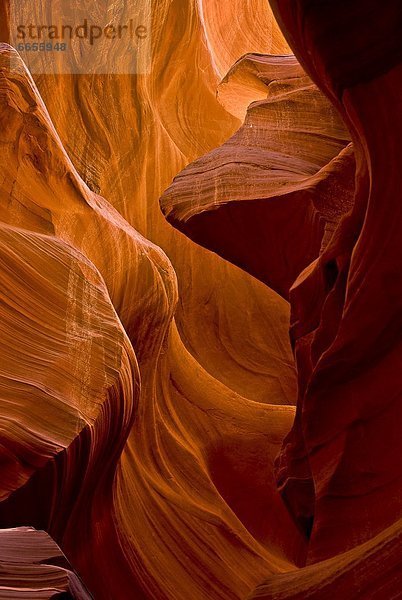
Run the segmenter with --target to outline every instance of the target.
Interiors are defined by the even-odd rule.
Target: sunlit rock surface
[[[373,0],[341,2],[277,0],[265,1],[157,0],[152,15],[152,69],[145,75],[102,75],[31,75],[16,51],[4,43],[0,48],[0,445],[0,598],[68,598],[180,600],[390,599],[402,597],[400,520],[402,516],[399,380],[400,251],[399,212],[401,9],[395,0],[386,8]],[[7,43],[7,2],[1,5],[1,39]]]
[[[354,155],[348,144],[350,137],[336,110],[305,74],[294,57],[247,55],[238,61],[221,85],[225,87],[225,102],[234,107],[240,85],[257,95],[265,88],[265,98],[250,104],[242,127],[222,146],[191,164],[178,176],[161,198],[161,207],[169,222],[192,239],[241,267],[287,298],[292,284],[300,272],[317,257],[323,243],[328,241],[338,221],[352,206],[354,186]],[[229,96],[232,79],[234,83],[233,95]]]

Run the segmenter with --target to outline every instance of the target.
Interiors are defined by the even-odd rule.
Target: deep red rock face
[[[0,599],[193,600],[388,600],[402,598],[402,417],[401,322],[402,164],[402,5],[395,0],[271,0],[272,10],[266,1],[157,0],[151,17],[153,66],[146,75],[115,75],[111,63],[105,75],[32,75],[14,48],[3,43],[0,53]],[[0,37],[8,42],[9,2],[0,4]]]
[[[400,303],[398,258],[400,194],[398,173],[401,156],[398,140],[401,122],[401,46],[400,37],[402,13],[400,4],[391,1],[383,11],[377,2],[328,3],[324,2],[301,2],[296,5],[286,1],[272,3],[293,48],[309,73],[340,109],[351,132],[357,162],[355,206],[350,216],[344,220],[317,263],[296,281],[291,296],[293,314],[292,335],[300,356],[303,383],[299,397],[299,420],[282,452],[279,471],[284,492],[297,514],[299,490],[297,480],[305,487],[299,461],[305,463],[304,476],[309,472],[314,488],[314,506],[309,506],[314,522],[309,548],[309,562],[316,562],[364,542],[398,520],[402,513],[402,480],[401,437],[399,433],[401,384],[398,366],[401,354],[399,330]],[[309,374],[303,374],[303,364],[308,354]],[[312,301],[315,305],[313,318],[311,314]]]

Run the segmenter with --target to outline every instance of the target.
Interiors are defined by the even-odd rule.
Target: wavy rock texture
[[[178,278],[180,300],[175,315],[180,334],[187,348],[209,373],[239,394],[254,400],[281,404],[295,401],[295,371],[287,337],[289,307],[268,289],[255,283],[251,277],[191,243],[168,226],[159,209],[159,197],[177,173],[189,162],[224,142],[240,125],[240,121],[227,112],[216,99],[216,90],[221,78],[237,59],[251,50],[263,52],[285,52],[288,47],[274,22],[266,1],[254,0],[248,9],[239,1],[223,9],[221,1],[208,2],[208,14],[204,2],[159,1],[153,15],[152,41],[154,49],[151,73],[134,77],[111,75],[106,77],[38,76],[36,81],[63,144],[79,173],[90,187],[101,194],[142,234],[163,248],[171,260]],[[209,47],[207,43],[207,22],[218,28],[224,42]],[[228,19],[237,14],[234,28],[229,29],[222,19]],[[259,322],[258,332],[253,325],[257,313]],[[218,73],[214,67],[218,63],[223,65]]]
[[[90,600],[91,596],[84,588],[77,576],[72,570],[65,557],[55,543],[45,532],[26,527],[7,529],[0,531],[0,599],[5,600],[17,599],[46,600],[61,598],[73,600]]]
[[[55,568],[56,542],[95,599],[218,600],[316,598],[401,598],[400,527],[401,509],[398,392],[399,240],[398,137],[400,117],[400,7],[392,0],[387,13],[373,0],[344,2],[271,0],[285,40],[265,0],[225,3],[214,0],[157,0],[152,15],[153,67],[148,75],[31,75],[16,52],[4,43],[0,48],[0,369],[1,401],[0,522],[6,578],[21,572],[16,594],[29,582],[37,597],[87,597],[68,563]],[[7,3],[3,3],[0,35],[7,42]],[[21,550],[23,562],[15,567],[15,542]]]
[[[298,482],[302,455],[315,490],[314,506],[309,508],[315,520],[309,547],[309,562],[315,562],[364,542],[401,517],[401,473],[399,424],[400,418],[399,398],[401,385],[396,367],[400,350],[397,330],[400,311],[396,249],[400,236],[398,232],[400,196],[395,176],[400,157],[396,148],[401,116],[396,106],[401,95],[399,57],[400,41],[397,34],[402,15],[399,5],[392,2],[383,13],[376,2],[365,3],[364,12],[370,15],[370,24],[357,18],[364,5],[358,1],[336,8],[319,1],[312,10],[307,2],[300,2],[296,11],[289,1],[272,3],[305,67],[338,107],[353,136],[356,159],[356,191],[353,211],[342,223],[320,259],[300,276],[293,289],[293,335],[301,361],[310,363],[302,375],[306,384],[299,396],[300,427],[296,425],[281,458],[281,481],[297,511]],[[376,41],[375,57],[372,45],[362,54],[362,38],[371,34]],[[343,34],[334,40],[334,23]],[[342,55],[337,57],[340,44],[344,49]],[[387,505],[387,511],[378,510],[381,505]]]
[[[327,243],[338,221],[352,206],[354,186],[354,156],[350,146],[346,147],[350,137],[335,109],[305,74],[294,57],[247,55],[238,62],[225,79],[225,102],[233,107],[240,85],[257,94],[265,86],[265,99],[250,104],[243,126],[221,147],[191,164],[177,177],[161,198],[161,207],[169,222],[192,239],[234,263],[253,275],[286,298],[295,278],[319,253],[321,245]],[[229,90],[232,78],[235,82],[232,97]]]
[[[48,530],[60,544],[96,598],[113,597],[205,598],[206,592],[213,597],[236,598],[244,596],[264,575],[286,569],[304,553],[304,543],[281,501],[272,476],[273,460],[293,419],[293,406],[276,406],[294,401],[294,372],[286,330],[288,308],[282,300],[244,273],[206,254],[200,256],[200,265],[194,264],[192,277],[204,280],[199,291],[190,290],[191,304],[187,301],[189,331],[196,322],[210,345],[203,349],[210,362],[202,366],[184,345],[172,319],[177,300],[176,276],[164,253],[134,230],[103,198],[89,189],[76,172],[33,81],[16,54],[4,46],[2,53],[1,113],[3,126],[2,183],[2,218],[8,227],[22,227],[32,235],[45,235],[76,250],[102,277],[108,297],[118,315],[117,328],[128,333],[119,344],[127,343],[128,365],[123,360],[114,367],[121,370],[122,391],[110,391],[111,399],[119,405],[101,415],[88,441],[85,431],[43,467],[1,504],[0,517],[5,526],[28,523]],[[245,304],[251,293],[255,297],[247,320],[237,318],[239,332],[228,322],[217,331],[215,315],[238,314],[233,292]],[[248,506],[246,495],[238,491],[230,472],[254,490],[255,502]],[[204,267],[229,284],[226,289],[216,288],[215,279],[205,280]],[[108,456],[99,482],[93,480],[100,467],[94,447],[98,441],[100,457]],[[255,312],[261,314],[262,332],[250,329]],[[175,235],[178,255],[186,253],[186,243]],[[65,471],[70,472],[71,484],[59,490]],[[69,390],[63,385],[62,403],[69,403]],[[69,82],[87,87],[86,78],[75,78]],[[249,356],[240,353],[240,343],[250,346]],[[167,238],[173,234],[160,216]],[[266,501],[272,504],[272,515],[265,514]],[[291,532],[283,543],[281,527]],[[116,83],[127,84],[126,77],[116,77]],[[238,374],[229,388],[230,372]],[[88,479],[79,484],[83,471],[88,473]],[[206,313],[198,324],[200,306]],[[73,291],[64,293],[76,302]],[[213,378],[214,369],[220,373],[220,379]],[[54,500],[44,501],[44,491]],[[137,373],[137,360],[141,379],[141,390]],[[78,497],[69,494],[80,488]],[[246,431],[252,439],[243,441]],[[87,463],[87,453],[95,458]],[[255,470],[250,480],[250,465]],[[80,362],[85,373],[88,365]],[[271,358],[264,361],[261,352]],[[155,197],[155,211],[160,211]]]
[[[351,598],[356,599],[389,598],[401,598],[401,568],[402,564],[401,545],[401,529],[402,521],[397,523],[367,542],[332,558],[293,572],[275,576],[257,588],[253,594],[249,596],[249,600],[302,600],[306,598],[313,600],[319,600],[325,598]]]

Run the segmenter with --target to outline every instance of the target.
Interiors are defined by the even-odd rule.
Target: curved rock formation
[[[400,352],[398,335],[399,303],[396,250],[400,237],[398,231],[399,185],[395,178],[399,154],[397,150],[400,112],[397,108],[400,86],[398,82],[400,46],[399,30],[402,16],[400,6],[392,1],[384,12],[377,2],[362,3],[356,0],[349,7],[317,2],[312,8],[309,2],[300,2],[296,10],[289,1],[271,2],[295,51],[311,75],[339,108],[352,134],[356,159],[356,190],[353,210],[341,224],[319,260],[301,275],[292,292],[293,317],[292,334],[296,344],[303,384],[299,396],[299,418],[282,455],[280,475],[284,491],[297,512],[301,456],[305,463],[301,486],[305,486],[307,470],[314,485],[314,506],[309,507],[314,523],[309,549],[309,562],[315,562],[351,548],[375,535],[399,519],[402,514],[400,443],[399,378],[396,366]],[[361,11],[370,16],[369,21],[360,20]],[[362,52],[362,39],[370,42]],[[378,510],[381,505],[388,507],[386,511]],[[338,51],[340,46],[344,49],[340,57]]]
[[[118,363],[123,390],[109,393],[116,405],[111,413],[102,410],[88,439],[84,423],[69,441],[28,476],[0,506],[0,521],[6,525],[32,524],[46,529],[57,539],[97,599],[114,593],[123,599],[131,594],[162,598],[204,598],[206,588],[215,596],[241,598],[266,574],[287,569],[290,560],[300,560],[304,544],[281,501],[272,478],[273,460],[293,419],[294,407],[274,407],[285,400],[275,397],[273,380],[272,403],[259,403],[239,395],[205,371],[185,349],[172,320],[176,302],[176,280],[172,268],[162,252],[136,232],[103,198],[90,190],[79,177],[66,154],[33,81],[16,54],[6,45],[2,50],[1,106],[4,126],[2,169],[3,218],[6,229],[24,226],[23,235],[72,249],[97,273],[102,273],[102,283],[119,330],[121,321],[130,340],[123,334],[109,333],[110,342],[127,344],[128,364]],[[248,457],[240,471],[230,449],[238,447],[245,432],[250,433],[261,455],[258,469],[250,481],[249,466],[255,466],[255,449],[251,442],[242,445]],[[230,467],[262,498],[249,506],[226,477]],[[22,260],[35,264],[39,259],[14,241],[9,247],[17,247]],[[84,313],[76,297],[76,287],[61,288],[60,292]],[[72,355],[86,374],[89,363],[71,347]],[[98,309],[97,339],[102,340],[103,313]],[[69,405],[70,392],[64,383],[61,400]],[[265,500],[272,504],[272,517],[265,515]],[[44,270],[53,282],[57,276],[48,265]],[[99,480],[99,464],[107,455],[108,459]],[[281,524],[290,532],[285,543],[282,539]],[[166,580],[172,571],[181,583]],[[141,389],[139,383],[133,349],[139,364]],[[119,456],[131,426],[130,433],[120,461]],[[215,559],[216,548],[222,548],[219,562]],[[60,487],[62,473],[71,473]],[[133,394],[136,419],[132,425]],[[89,398],[84,393],[83,404],[88,407]],[[283,381],[277,386],[283,396]],[[61,300],[54,303],[63,311]],[[283,356],[289,352],[283,343]],[[28,414],[31,428],[34,418]],[[116,349],[110,356],[120,356]],[[78,481],[80,492],[75,498]],[[277,300],[271,306],[282,306]],[[263,288],[257,287],[264,299]],[[82,532],[78,542],[76,531]]]
[[[399,598],[401,594],[401,568],[402,564],[401,543],[401,520],[367,542],[332,558],[293,572],[275,576],[260,586],[249,596],[249,600],[303,600],[307,598],[311,600],[321,600],[325,598],[347,598],[359,600],[369,600],[377,598]]]
[[[0,596],[2,600],[22,599],[39,600],[54,600],[63,598],[67,600],[90,600],[91,596],[85,589],[71,568],[62,552],[45,532],[26,527],[15,529],[0,530]]]
[[[159,198],[176,174],[188,163],[223,143],[240,126],[240,121],[225,110],[216,98],[216,90],[221,78],[235,61],[248,52],[287,52],[287,44],[277,29],[275,36],[267,35],[267,27],[275,29],[268,3],[258,0],[247,6],[240,2],[235,4],[237,29],[219,26],[213,16],[216,11],[232,13],[231,7],[224,7],[220,1],[208,2],[209,12],[202,11],[206,3],[162,0],[153,11],[151,36],[153,47],[152,71],[147,75],[131,77],[111,74],[107,76],[35,76],[36,83],[65,149],[81,176],[91,189],[101,194],[144,236],[163,248],[172,263],[178,279],[180,297],[175,316],[180,334],[187,348],[211,375],[241,395],[254,400],[281,404],[295,401],[295,370],[287,336],[289,307],[267,288],[254,281],[251,277],[185,239],[169,226],[160,212]],[[206,43],[205,18],[220,29],[221,44],[212,48]],[[219,61],[223,72],[217,73],[213,65]],[[259,326],[253,327],[257,314]],[[265,27],[255,27],[256,21]],[[218,54],[227,56],[224,61]]]
[[[234,97],[240,83],[252,92],[260,93],[264,85],[266,99],[254,102],[249,106],[244,124],[224,145],[191,164],[177,177],[161,198],[161,207],[169,222],[192,239],[241,267],[286,298],[297,275],[318,256],[321,246],[326,244],[340,219],[352,206],[355,168],[353,151],[348,144],[350,138],[335,109],[305,74],[293,56],[246,56],[235,65],[224,81],[225,89],[235,80]],[[228,101],[226,92],[226,102],[233,106],[235,97]],[[250,87],[250,79],[257,83]]]
[[[390,600],[401,596],[401,470],[399,396],[399,161],[401,10],[396,0],[383,7],[377,1],[272,0],[273,12],[266,1],[159,0],[151,17],[153,57],[149,74],[107,75],[31,75],[16,51],[5,43],[0,48],[0,408],[0,597],[163,600],[328,599]],[[7,41],[8,6],[2,5],[1,39]]]

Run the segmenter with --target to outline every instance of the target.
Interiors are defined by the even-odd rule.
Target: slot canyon
[[[400,0],[79,0],[0,1],[0,600],[402,600],[402,166],[402,5]],[[64,18],[66,39],[51,39],[51,26]],[[50,40],[41,42],[40,26]]]

